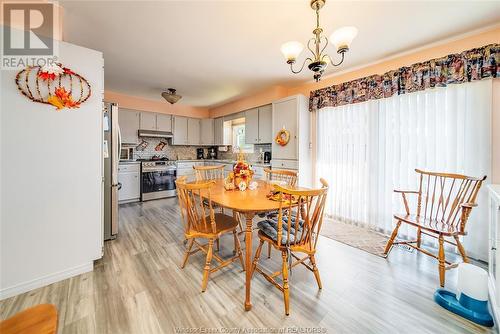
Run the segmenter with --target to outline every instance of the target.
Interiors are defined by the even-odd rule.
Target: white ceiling
[[[163,88],[174,87],[183,96],[182,103],[198,106],[213,106],[272,85],[295,85],[312,79],[309,69],[298,75],[292,75],[280,52],[281,43],[296,39],[304,44],[311,37],[315,22],[314,12],[309,8],[309,0],[279,1],[255,1],[61,1],[64,8],[64,39],[69,42],[103,51],[105,60],[105,85],[107,90],[158,100]],[[500,1],[395,1],[328,1],[321,12],[321,24],[328,37],[333,30],[345,25],[355,25],[359,32],[343,65],[334,69],[330,68],[326,74],[372,62],[408,50],[489,25],[500,22]],[[329,53],[335,54],[332,46]],[[300,58],[305,58],[305,50]]]

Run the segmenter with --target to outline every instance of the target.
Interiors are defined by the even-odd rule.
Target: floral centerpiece
[[[234,184],[234,187],[243,190],[247,189],[253,177],[254,172],[251,170],[250,166],[244,159],[244,155],[240,150],[237,161],[232,171],[229,175],[226,184],[230,183]],[[225,187],[228,189],[233,187]]]

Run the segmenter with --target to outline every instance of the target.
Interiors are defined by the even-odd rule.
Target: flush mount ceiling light
[[[326,0],[311,0],[310,5],[312,9],[316,11],[316,27],[313,31],[314,36],[307,42],[307,47],[312,54],[313,58],[309,57],[305,59],[299,70],[294,70],[293,65],[304,48],[300,42],[295,41],[287,42],[281,46],[281,50],[291,68],[292,73],[296,74],[301,72],[308,61],[309,63],[308,68],[314,72],[314,78],[317,83],[320,79],[329,62],[333,66],[339,66],[344,60],[344,55],[347,52],[352,41],[357,34],[357,28],[353,27],[343,27],[333,32],[329,39],[321,34],[323,31],[319,23],[319,11],[324,5]],[[334,63],[329,55],[324,52],[330,41],[336,47],[337,53],[341,55],[341,59],[338,63]],[[314,43],[314,49],[311,48],[311,43]]]
[[[168,90],[164,92],[161,93],[161,96],[167,101],[171,104],[174,104],[179,101],[182,97],[182,96],[176,94],[176,89],[170,88],[168,88]]]

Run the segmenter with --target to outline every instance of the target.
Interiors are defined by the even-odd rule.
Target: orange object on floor
[[[58,321],[57,310],[55,306],[51,304],[39,304],[41,305],[34,306],[16,314],[12,317],[0,322],[0,333],[5,334],[16,334],[20,333],[27,334],[52,334],[57,332],[57,325]]]

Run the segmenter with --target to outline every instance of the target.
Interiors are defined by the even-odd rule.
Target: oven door
[[[158,169],[152,168],[143,169],[141,176],[141,196],[143,201],[146,200],[176,196],[176,188],[175,184],[176,178],[176,167]]]

